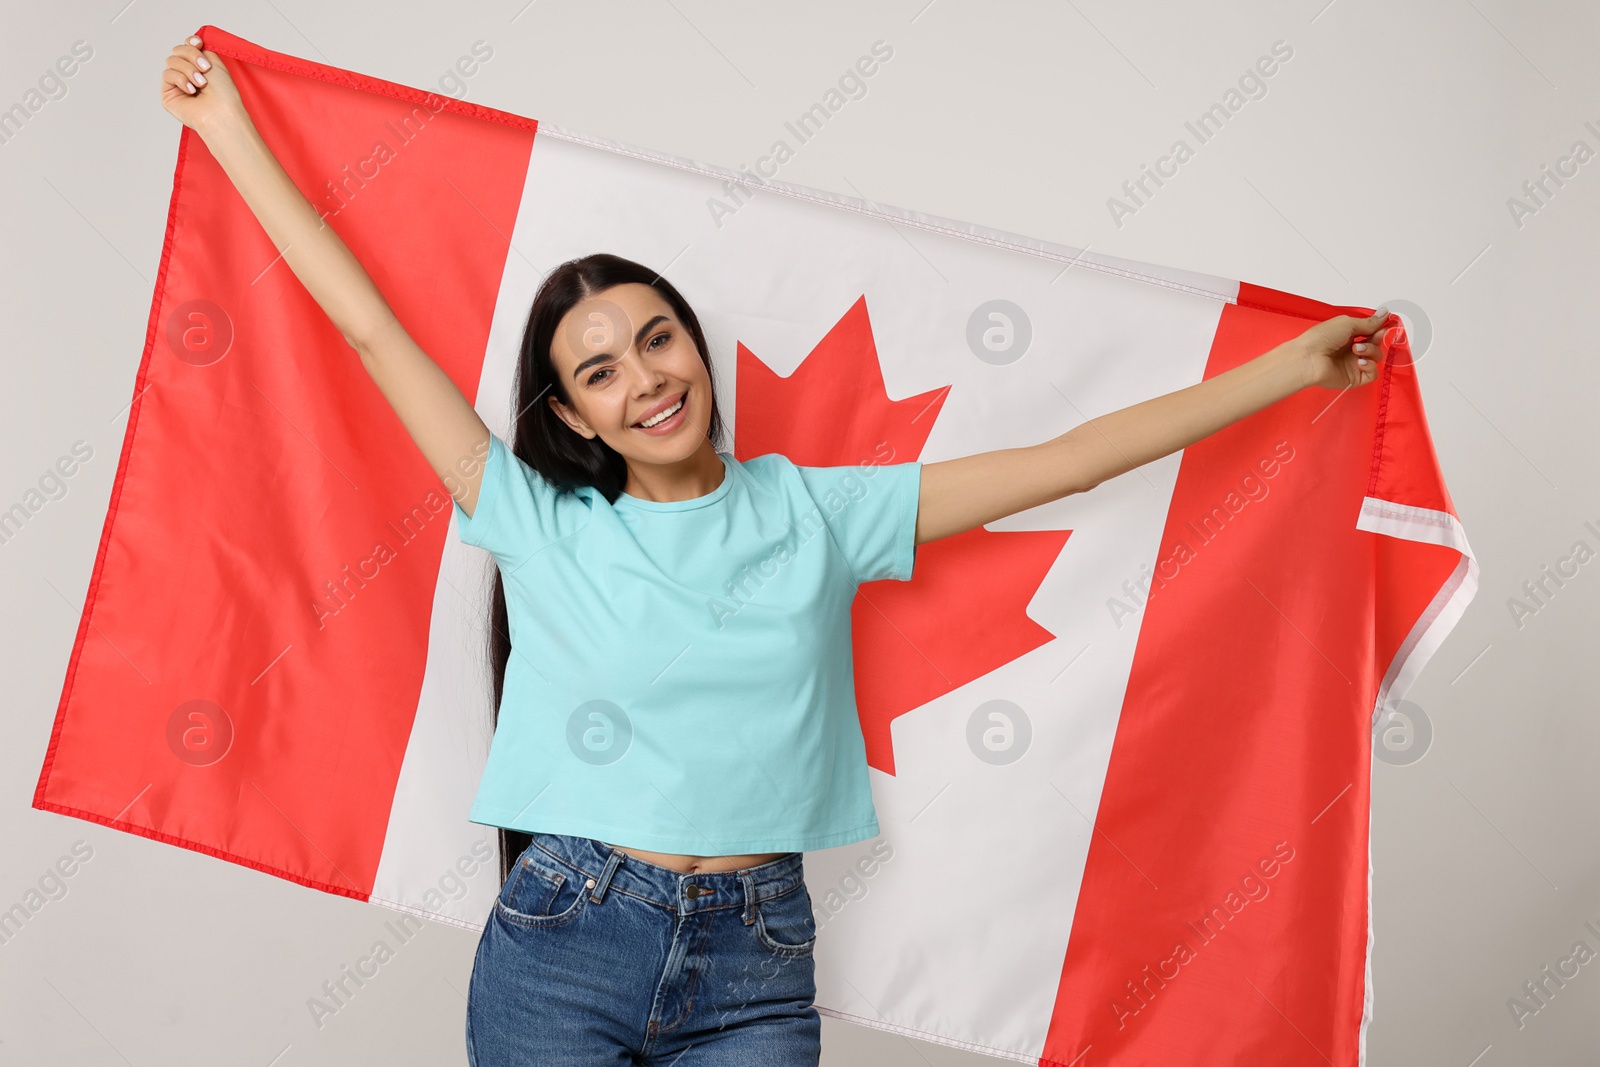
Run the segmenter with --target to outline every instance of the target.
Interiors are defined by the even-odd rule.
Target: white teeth
[[[670,408],[660,413],[656,416],[639,424],[641,427],[648,428],[652,427],[673,416],[683,406],[684,398],[680,398],[680,400]]]

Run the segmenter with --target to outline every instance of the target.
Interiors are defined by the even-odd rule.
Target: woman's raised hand
[[[171,50],[161,76],[161,95],[164,108],[186,126],[203,135],[222,121],[245,113],[234,82],[217,53],[202,50],[200,37],[191,37]]]
[[[1379,308],[1373,315],[1364,318],[1342,315],[1320,322],[1295,339],[1309,365],[1307,375],[1310,384],[1335,389],[1357,387],[1370,383],[1378,377],[1383,342],[1397,343],[1404,338],[1404,330],[1397,317],[1394,324],[1383,328],[1391,316],[1386,308]]]

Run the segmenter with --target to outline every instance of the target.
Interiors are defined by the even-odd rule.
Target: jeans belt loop
[[[743,921],[746,926],[752,925],[756,921],[757,905],[757,895],[754,881],[750,874],[746,872],[740,874],[739,878],[745,892],[745,905],[742,913]]]
[[[613,847],[611,853],[591,894],[590,898],[593,903],[599,904],[603,902],[613,875],[620,865],[624,855],[620,850]]]

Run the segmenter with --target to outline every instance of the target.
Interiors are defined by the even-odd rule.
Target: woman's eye
[[[647,343],[647,351],[653,351],[660,347],[664,347],[665,343],[670,343],[671,337],[670,333],[665,331],[652,337]],[[608,368],[602,368],[594,373],[586,382],[590,385],[595,385],[601,381],[601,375],[614,373]],[[657,345],[658,340],[663,344]]]

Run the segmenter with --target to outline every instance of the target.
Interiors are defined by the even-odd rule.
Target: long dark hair
[[[573,431],[551,408],[543,394],[548,390],[569,407],[573,406],[569,392],[553,364],[551,349],[556,329],[567,312],[585,298],[616,285],[638,283],[651,286],[666,301],[694,341],[711,381],[710,418],[707,437],[722,452],[723,427],[716,399],[715,376],[705,336],[695,313],[679,292],[658,273],[638,263],[611,254],[597,253],[563,262],[542,283],[533,300],[520,349],[513,386],[515,414],[506,443],[511,451],[562,492],[586,485],[596,487],[608,502],[614,502],[627,482],[627,465],[623,456],[597,437],[587,439]],[[496,727],[511,647],[503,579],[496,567],[492,600],[489,651],[493,693],[492,707]],[[531,835],[520,831],[500,828],[501,882],[508,878],[512,864],[531,842]]]

